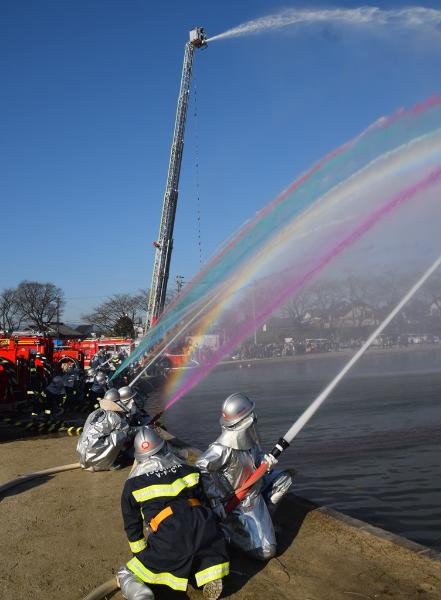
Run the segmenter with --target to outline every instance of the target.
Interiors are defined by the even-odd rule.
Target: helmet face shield
[[[242,419],[233,425],[225,428],[229,430],[239,431],[247,429],[252,426],[257,422],[257,419],[255,413],[253,412]]]

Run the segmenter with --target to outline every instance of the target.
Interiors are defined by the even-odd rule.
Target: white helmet
[[[255,407],[255,403],[242,393],[234,393],[225,400],[222,407],[222,414],[219,421],[222,427],[231,427],[237,424],[254,411]]]
[[[159,434],[153,429],[146,426],[140,428],[134,439],[134,456],[137,461],[140,462],[144,461],[161,450],[165,444],[165,440],[159,436]]]

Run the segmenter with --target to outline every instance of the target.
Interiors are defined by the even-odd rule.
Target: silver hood
[[[255,415],[251,414],[234,426],[228,427],[222,426],[222,434],[217,438],[216,442],[230,448],[238,450],[249,450],[259,443],[258,434],[255,427],[256,419]]]
[[[173,472],[173,468],[181,466],[183,464],[181,459],[172,452],[167,443],[166,442],[161,450],[144,461],[140,462],[136,461],[129,475],[129,478],[136,477],[148,473],[153,473],[158,471],[169,470]]]

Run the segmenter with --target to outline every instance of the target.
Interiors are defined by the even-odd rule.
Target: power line
[[[199,163],[199,143],[198,120],[198,108],[197,85],[195,78],[193,87],[194,93],[194,134],[195,156],[195,168],[196,190],[197,227],[197,239],[199,255],[199,262],[202,266],[202,254],[201,231],[201,213],[200,190]]]

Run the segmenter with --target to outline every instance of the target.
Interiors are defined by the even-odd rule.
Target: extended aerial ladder
[[[166,187],[164,195],[162,213],[158,238],[154,245],[156,250],[149,299],[145,330],[155,324],[163,310],[165,303],[171,256],[173,245],[173,233],[178,194],[178,189],[184,142],[184,137],[190,88],[192,68],[195,48],[207,46],[206,37],[203,28],[199,27],[190,31],[190,39],[186,44],[182,71],[173,138],[170,155]]]

